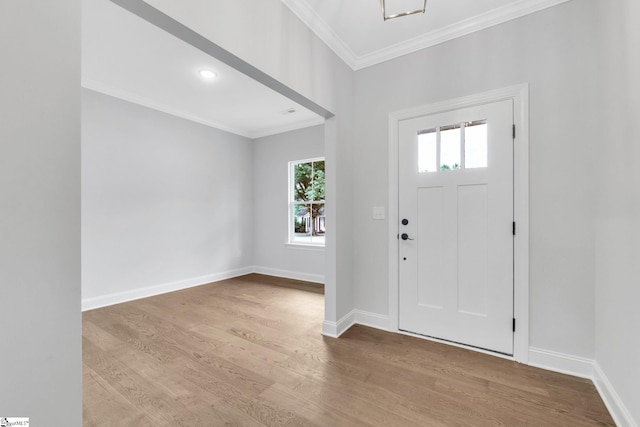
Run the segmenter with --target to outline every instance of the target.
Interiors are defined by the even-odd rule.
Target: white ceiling
[[[82,69],[82,85],[87,88],[220,129],[251,138],[255,138],[322,123],[323,118],[221,62],[125,10],[108,0],[83,0]],[[219,76],[211,81],[204,80],[199,74],[200,69],[211,69]],[[292,108],[297,111],[292,114],[285,112]]]
[[[369,66],[493,26],[564,2],[569,0],[427,0],[426,14],[417,14],[383,21],[380,0],[281,0],[340,57],[355,70]],[[394,12],[419,9],[423,5],[423,0],[386,0],[387,8]]]
[[[251,138],[255,138],[323,123],[322,117],[185,42],[162,30],[108,0],[83,0],[82,69],[82,83],[84,87],[210,126]],[[569,0],[428,0],[426,13],[383,21],[380,0],[281,0],[354,70],[360,69],[562,3]],[[391,13],[421,7],[421,0],[386,0]],[[197,72],[205,68],[215,71],[219,77],[211,81],[204,81]],[[291,109],[297,110],[293,115],[285,112]]]

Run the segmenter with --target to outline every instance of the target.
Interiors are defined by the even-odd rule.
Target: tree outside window
[[[290,163],[291,178],[290,201],[290,243],[324,245],[325,239],[325,159],[311,159]]]

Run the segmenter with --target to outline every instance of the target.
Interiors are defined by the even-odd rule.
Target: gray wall
[[[600,138],[596,146],[598,161],[595,169],[597,177],[596,263],[595,267],[596,301],[595,321],[596,362],[605,373],[636,422],[640,423],[640,341],[638,334],[640,323],[640,232],[640,145],[640,51],[640,30],[637,19],[640,14],[640,4],[635,0],[626,0],[615,2],[600,2],[599,18],[602,41],[601,76],[602,112],[596,119],[600,132]]]
[[[596,23],[594,8],[588,2],[574,1],[357,72],[356,79],[356,142],[354,170],[354,218],[365,218],[355,222],[352,237],[357,244],[354,269],[355,304],[358,309],[381,314],[388,313],[387,256],[386,224],[371,220],[371,206],[384,206],[387,202],[387,154],[388,146],[387,113],[394,111],[523,83],[530,83],[530,342],[535,347],[591,358],[594,354],[594,280],[593,195],[594,145],[598,140],[594,123],[597,94],[593,87],[598,72],[593,46],[597,40],[592,28]],[[402,79],[393,78],[402,69]]]
[[[255,208],[253,249],[254,263],[258,270],[267,273],[324,283],[325,261],[324,248],[293,248],[285,245],[288,239],[288,174],[288,162],[293,161],[324,156],[324,126],[315,126],[308,128],[266,137],[254,140],[253,153],[254,187],[254,204]]]
[[[81,331],[80,298],[80,5],[78,0],[47,2],[31,0],[5,0],[0,3],[0,53],[2,57],[0,100],[0,301],[1,307],[0,350],[0,415],[28,417],[33,425],[81,425]]]
[[[251,140],[84,89],[83,93],[82,162],[82,212],[83,300],[92,300],[100,306],[101,297],[119,293],[124,298],[140,288],[181,283],[202,283],[252,265],[253,219],[253,181]]]

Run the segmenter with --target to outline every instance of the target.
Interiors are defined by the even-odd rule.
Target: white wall
[[[601,44],[601,114],[597,119],[601,137],[596,147],[598,159],[596,170],[597,183],[596,262],[595,266],[596,300],[596,361],[636,424],[640,425],[640,340],[637,335],[640,328],[640,233],[640,144],[640,59],[640,30],[637,19],[640,14],[640,4],[634,0],[614,2],[599,1],[599,13]],[[619,425],[628,425],[621,420]],[[615,396],[608,396],[614,402]]]
[[[258,272],[324,283],[325,263],[323,248],[295,248],[285,245],[288,239],[288,162],[324,156],[324,126],[316,126],[308,128],[261,138],[254,140],[253,153],[254,178],[253,182],[254,196],[254,238],[253,251],[254,263]]]
[[[0,327],[0,416],[30,417],[31,425],[81,425],[81,336],[80,291],[80,5],[78,0],[47,2],[31,0],[5,0],[0,3],[0,54],[2,58],[0,101]]]
[[[388,239],[386,221],[372,221],[371,206],[385,206],[387,202],[388,113],[394,111],[523,83],[530,85],[530,345],[537,347],[589,358],[594,357],[594,200],[593,195],[595,161],[593,149],[598,142],[596,118],[597,95],[593,83],[597,76],[597,59],[594,54],[596,16],[592,2],[573,1],[495,27],[356,72],[356,95],[354,171],[354,225],[352,235],[355,245],[354,267],[355,305],[357,309],[383,315],[388,313],[387,257]]]
[[[88,308],[240,274],[252,265],[253,197],[252,144],[251,140],[84,89],[83,93],[82,146],[82,254],[83,307]],[[146,292],[140,289],[154,287]]]

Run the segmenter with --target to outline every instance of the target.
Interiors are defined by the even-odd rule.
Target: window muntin
[[[325,162],[323,158],[289,162],[290,171],[289,243],[324,246],[325,240]]]
[[[488,148],[487,125],[487,120],[477,120],[471,122],[459,123],[420,131],[417,136],[418,148],[418,173],[424,173],[442,171],[451,171],[463,169],[484,168],[488,167],[488,157],[487,152]]]

